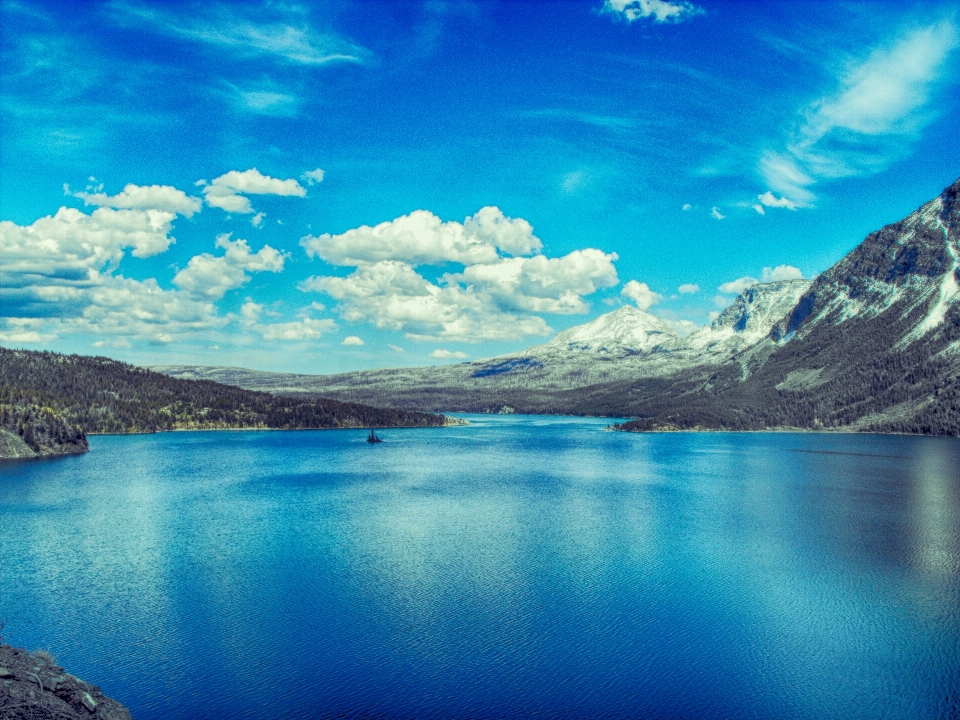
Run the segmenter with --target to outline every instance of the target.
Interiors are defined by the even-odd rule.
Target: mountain
[[[556,412],[639,417],[623,427],[629,430],[705,428],[710,429],[816,428],[944,434],[960,434],[960,200],[960,180],[907,217],[867,236],[853,251],[815,279],[759,284],[746,289],[713,323],[682,339],[663,321],[634,307],[624,307],[561,333],[548,342],[511,355],[445,367],[380,370],[326,376],[267,373],[234,368],[175,366],[155,368],[176,377],[201,377],[273,393],[329,396],[390,406],[434,410]]]
[[[250,391],[205,380],[196,382],[171,377],[105,358],[0,348],[0,457],[21,457],[87,451],[85,433],[124,433],[187,429],[258,428],[303,429],[362,427],[426,427],[448,424],[444,416],[389,408],[385,409],[324,398],[294,398]]]
[[[496,412],[502,410],[537,413],[579,412],[584,399],[583,389],[641,379],[665,377],[696,367],[714,367],[729,362],[733,355],[768,335],[774,325],[810,286],[809,281],[799,280],[757,285],[748,289],[710,325],[681,340],[667,322],[634,307],[625,306],[585,324],[561,332],[550,341],[515,354],[450,366],[377,370],[326,376],[260,372],[240,368],[189,366],[155,366],[150,369],[183,379],[208,379],[253,390],[305,396],[321,395],[391,407],[405,407],[431,411]]]
[[[642,417],[624,429],[716,428],[721,429],[760,429],[771,427],[827,428],[948,435],[960,435],[960,272],[957,259],[960,240],[960,180],[905,219],[874,232],[842,260],[819,276],[763,340],[737,356],[737,364],[751,372],[738,374],[732,364],[705,378],[678,372],[664,387],[619,387],[619,393],[634,393],[628,407]],[[607,403],[609,409],[625,403]]]
[[[624,306],[616,311],[603,315],[588,323],[574,327],[560,333],[542,347],[544,351],[576,352],[577,351],[620,356],[672,351],[682,347],[682,343],[668,323],[632,306]]]

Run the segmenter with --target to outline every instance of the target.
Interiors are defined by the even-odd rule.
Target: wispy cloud
[[[867,56],[851,62],[836,72],[836,88],[803,109],[800,122],[781,147],[763,152],[757,170],[771,189],[782,195],[777,204],[760,201],[768,207],[791,207],[784,202],[802,205],[810,203],[816,198],[811,188],[817,181],[872,174],[881,171],[909,152],[909,144],[938,113],[932,105],[938,88],[950,79],[948,60],[958,44],[958,29],[949,19],[903,33],[888,43],[873,49]]]
[[[542,109],[523,112],[523,117],[563,121],[568,121],[595,126],[608,130],[617,131],[632,130],[636,129],[638,124],[636,119],[599,114],[594,114],[578,111],[559,109]]]
[[[676,23],[704,13],[703,9],[685,0],[605,0],[603,10],[615,13],[631,22],[643,19],[649,19],[656,23]]]
[[[333,34],[318,32],[303,21],[302,13],[285,13],[283,17],[267,17],[243,15],[229,6],[218,5],[195,15],[166,11],[147,4],[115,0],[107,6],[116,19],[125,23],[151,27],[158,32],[188,40],[233,50],[244,55],[269,57],[294,64],[318,66],[333,63],[361,63],[369,57],[368,51]]]

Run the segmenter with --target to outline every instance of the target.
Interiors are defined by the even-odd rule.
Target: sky
[[[652,0],[321,2],[5,2],[0,12],[0,346],[108,356],[139,364],[205,364],[312,373],[464,362],[519,350],[629,303],[671,322],[681,336],[709,322],[745,287],[755,282],[817,276],[875,230],[910,213],[960,177],[960,13],[955,3],[747,2]]]

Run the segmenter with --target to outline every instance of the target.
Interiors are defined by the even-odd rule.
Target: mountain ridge
[[[515,354],[450,366],[380,370],[312,376],[193,366],[159,366],[154,369],[177,376],[207,377],[269,392],[309,396],[317,394],[390,406],[434,410],[551,412],[639,417],[625,429],[759,429],[781,427],[959,434],[960,426],[957,379],[960,363],[960,179],[905,218],[869,234],[855,248],[816,278],[754,285],[744,291],[711,324],[680,340],[663,321],[636,308],[623,308],[557,334],[554,339]]]

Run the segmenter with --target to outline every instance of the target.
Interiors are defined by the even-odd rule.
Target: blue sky
[[[681,334],[703,324],[750,281],[815,275],[836,262],[869,232],[908,214],[960,176],[960,17],[955,4],[580,0],[568,2],[149,3],[120,0],[102,3],[3,2],[0,105],[0,340],[3,346],[102,354],[137,363],[199,363],[318,373],[460,361],[518,350],[629,302],[671,321]]]

